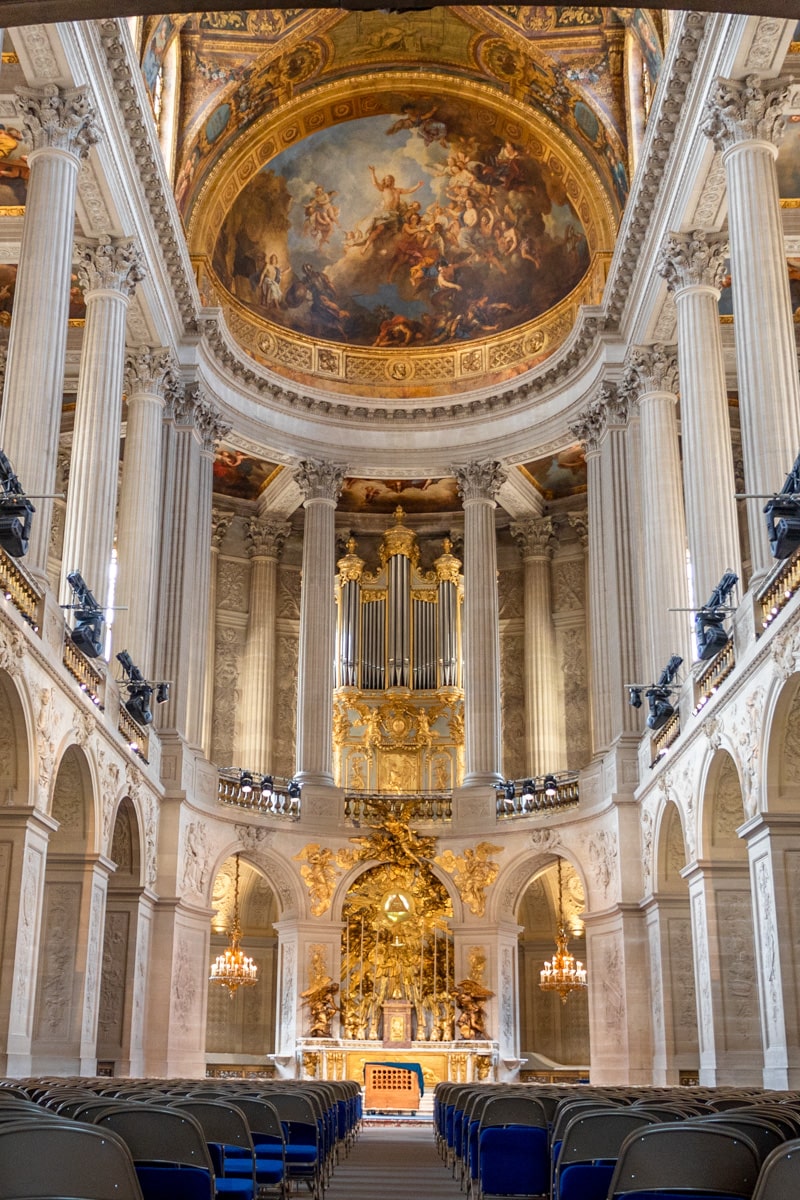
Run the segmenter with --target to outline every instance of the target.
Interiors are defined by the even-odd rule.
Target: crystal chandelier
[[[217,957],[211,967],[210,981],[227,987],[231,1000],[239,987],[253,986],[257,981],[257,966],[251,957],[245,955],[240,947],[241,931],[239,920],[239,875],[240,867],[238,852],[235,857],[235,880],[233,918],[229,932],[229,944],[225,952]]]
[[[587,969],[569,953],[567,942],[567,928],[564,919],[561,862],[560,857],[557,861],[558,875],[558,924],[556,938],[556,952],[552,960],[546,961],[540,973],[540,989],[547,991],[554,991],[559,994],[562,1003],[566,1003],[567,997],[573,990],[587,988]]]

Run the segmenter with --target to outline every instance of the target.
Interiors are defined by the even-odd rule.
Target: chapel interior
[[[0,1075],[360,1080],[370,1061],[416,1062],[428,1088],[445,1080],[800,1086],[800,219],[800,26],[792,15],[593,7],[445,6],[421,9],[233,9],[123,16],[7,27],[3,30],[0,88]]]

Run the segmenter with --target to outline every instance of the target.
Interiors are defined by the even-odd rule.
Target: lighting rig
[[[631,684],[625,685],[629,694],[628,701],[631,706],[637,709],[641,707],[643,695],[647,698],[650,710],[646,722],[647,727],[654,731],[661,729],[674,714],[675,708],[671,701],[670,697],[679,691],[679,685],[675,684],[677,672],[683,661],[679,655],[673,655],[663,670],[656,684]]]
[[[25,493],[4,452],[0,449],[0,545],[11,557],[18,558],[24,556],[28,551],[31,521],[35,509],[30,499]]]
[[[729,597],[738,580],[738,576],[728,569],[714,589],[706,605],[695,611],[695,634],[699,660],[704,661],[712,659],[725,647],[730,639],[730,634],[723,626],[723,621],[735,611],[734,607],[728,604]]]
[[[104,611],[88,587],[79,571],[73,571],[66,577],[73,594],[74,603],[60,606],[74,612],[76,624],[70,632],[71,640],[86,657],[94,659],[101,656],[103,649],[103,637]]]
[[[517,811],[525,813],[554,806],[559,794],[559,781],[555,774],[550,773],[541,777],[529,778],[522,781],[507,780],[496,785],[497,799],[497,811],[501,814]],[[574,775],[564,778],[562,782],[574,781]],[[515,804],[519,785],[519,802]]]
[[[124,672],[123,680],[119,681],[121,689],[125,689],[127,696],[124,706],[129,715],[142,727],[152,723],[153,717],[150,704],[154,691],[157,704],[164,704],[169,698],[169,682],[152,683],[146,680],[140,669],[134,664],[128,652],[124,650],[115,655]]]
[[[770,497],[763,511],[765,516],[771,551],[775,558],[784,559],[790,556],[800,545],[800,453],[788,475],[780,492]]]
[[[239,768],[221,768],[220,773],[221,780],[235,788],[239,795],[233,795],[233,802],[243,802],[254,807],[290,815],[298,809],[302,786],[296,779],[279,779],[273,776]]]

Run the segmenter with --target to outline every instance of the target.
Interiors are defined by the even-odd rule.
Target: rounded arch
[[[515,923],[520,901],[524,892],[535,876],[555,863],[556,859],[561,858],[574,872],[579,882],[586,908],[591,907],[585,866],[573,849],[562,845],[557,839],[549,838],[545,846],[525,850],[504,866],[489,893],[487,908],[487,921]]]
[[[762,807],[771,812],[797,812],[800,808],[800,672],[790,677],[769,696],[764,723],[763,742]]]
[[[342,911],[349,892],[361,876],[373,868],[382,864],[375,860],[358,862],[348,869],[337,883],[330,906],[330,919],[334,922],[342,921]],[[452,920],[454,924],[462,923],[465,919],[464,906],[452,875],[442,869],[435,862],[428,862],[427,865],[436,881],[443,886],[451,902],[453,913]]]
[[[115,863],[116,869],[110,884],[110,888],[118,888],[122,886],[133,887],[141,887],[143,862],[142,850],[143,842],[139,817],[135,805],[129,796],[123,795],[118,803],[112,826],[109,848],[109,858]]]
[[[700,834],[699,857],[718,860],[744,862],[747,858],[746,847],[736,832],[746,818],[741,781],[737,764],[732,754],[725,748],[720,747],[714,753],[704,774],[704,782],[700,797],[700,808],[698,823]]]
[[[27,712],[22,696],[13,677],[6,671],[0,669],[0,805],[25,805],[30,803],[31,757],[32,742]]]
[[[90,761],[82,748],[73,742],[64,749],[55,772],[50,804],[50,815],[59,822],[59,828],[51,837],[51,847],[61,853],[79,854],[95,852],[97,835],[96,790]]]
[[[282,920],[307,916],[306,906],[307,902],[299,880],[292,871],[286,869],[286,859],[274,851],[256,835],[262,831],[243,825],[238,837],[230,837],[219,849],[210,865],[204,900],[209,908],[213,907],[214,882],[226,861],[239,853],[241,863],[248,865],[268,881],[275,895],[278,906],[278,919]]]
[[[684,895],[686,891],[686,884],[680,873],[689,861],[688,844],[684,828],[684,815],[678,803],[673,800],[666,800],[658,815],[654,838],[654,862],[653,891],[658,894]]]

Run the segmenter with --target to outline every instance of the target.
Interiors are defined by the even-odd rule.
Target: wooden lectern
[[[374,1064],[366,1063],[365,1068],[365,1109],[415,1111],[419,1108],[420,1096],[419,1084],[416,1071],[385,1064]]]

